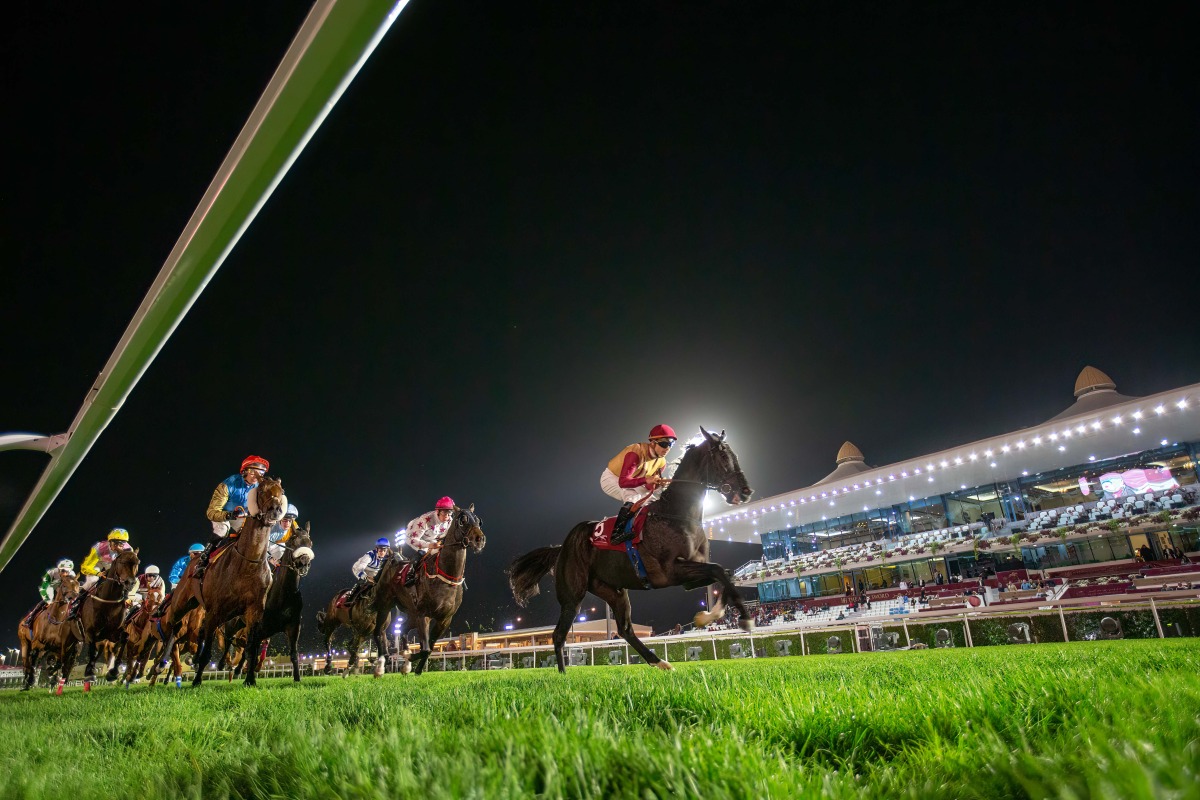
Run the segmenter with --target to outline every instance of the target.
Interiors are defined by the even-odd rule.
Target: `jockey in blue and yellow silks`
[[[200,557],[200,561],[195,572],[196,577],[202,576],[213,548],[233,531],[234,537],[242,526],[247,513],[246,508],[248,494],[259,482],[269,468],[269,462],[263,458],[252,455],[243,460],[239,474],[233,475],[218,484],[211,497],[206,514],[212,524],[213,535]]]

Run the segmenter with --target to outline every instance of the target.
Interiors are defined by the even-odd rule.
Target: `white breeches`
[[[619,479],[609,470],[605,467],[600,477],[600,487],[605,494],[623,503],[628,502],[635,502],[646,496],[647,492],[644,486],[626,488],[619,486]],[[658,499],[662,492],[662,488],[656,488],[653,499]]]
[[[231,530],[236,531],[240,531],[245,522],[245,518],[242,518],[229,521],[212,522],[213,534],[221,538],[225,538]]]
[[[98,581],[99,577],[95,575],[86,575],[83,580],[81,586],[84,589],[89,589],[93,587]]]

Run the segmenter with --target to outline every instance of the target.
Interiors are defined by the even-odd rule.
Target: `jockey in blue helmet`
[[[380,537],[375,544],[375,548],[369,551],[353,563],[352,570],[357,582],[346,601],[346,605],[351,605],[366,588],[374,584],[375,578],[391,555],[390,541],[385,537]]]
[[[179,558],[173,565],[169,575],[169,581],[172,587],[176,586],[180,580],[191,559],[195,557],[205,549],[203,544],[199,543],[194,543],[189,547],[187,555]]]

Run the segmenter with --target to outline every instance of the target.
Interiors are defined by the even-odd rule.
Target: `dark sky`
[[[212,488],[252,452],[266,456],[314,530],[318,557],[305,591],[312,606],[348,581],[352,558],[445,495],[478,505],[490,543],[468,567],[468,595],[453,630],[515,619],[502,570],[517,553],[560,540],[576,521],[615,511],[597,485],[605,461],[661,420],[687,433],[701,424],[724,428],[760,496],[806,485],[828,472],[842,440],[852,439],[876,465],[1034,423],[1068,406],[1076,373],[1089,362],[1111,374],[1124,394],[1139,395],[1200,380],[1196,327],[1198,174],[1197,52],[1178,5],[939,3],[412,2],[2,577],[0,640],[10,643],[42,572],[63,554],[78,561],[113,524],[129,527],[145,558],[165,568],[208,529],[203,512]],[[104,6],[22,2],[1,31],[7,148],[0,209],[3,370],[0,429],[56,433],[66,429],[295,33],[307,9],[282,3],[176,5],[124,15]],[[46,461],[44,453],[0,453],[0,528],[11,522]],[[702,595],[676,589],[634,596],[635,619],[662,628],[688,618]],[[714,557],[732,568],[752,556],[752,548],[717,545]],[[522,617],[548,625],[557,609],[545,594]]]

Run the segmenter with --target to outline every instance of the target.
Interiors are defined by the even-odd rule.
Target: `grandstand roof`
[[[848,441],[840,448],[835,471],[808,486],[734,507],[725,506],[705,522],[711,538],[756,543],[761,533],[869,510],[1081,464],[1093,460],[1101,461],[1175,443],[1200,441],[1200,382],[1142,397],[1129,397],[1116,393],[1114,382],[1099,369],[1086,367],[1075,382],[1076,402],[1064,412],[1039,425],[877,467],[867,466],[860,450]]]

